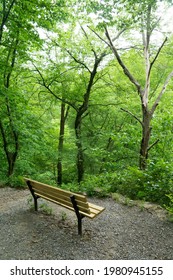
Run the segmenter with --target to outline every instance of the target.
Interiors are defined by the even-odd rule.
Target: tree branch
[[[143,128],[143,123],[142,122],[139,118],[129,111],[125,109],[121,108],[120,107],[121,110],[127,113],[137,120],[141,125]]]
[[[5,133],[2,122],[1,121],[0,119],[0,129],[3,141],[3,144],[5,152],[7,153],[7,144],[8,146],[7,140],[5,134]]]
[[[161,140],[157,139],[156,141],[147,148],[148,153],[150,149],[154,147],[152,146],[154,146]]]
[[[102,41],[109,47],[110,47],[109,43],[105,40],[95,31],[90,27],[88,26],[89,29]]]
[[[91,71],[85,63],[74,57],[74,56],[70,51],[66,49],[67,53],[73,58],[76,63],[80,64],[89,71],[90,74],[91,72]]]
[[[173,70],[168,76],[163,86],[161,91],[152,107],[150,113],[151,111],[151,115],[153,115],[153,114],[161,99],[169,83],[169,82],[173,76]]]
[[[123,70],[125,75],[129,78],[129,79],[136,87],[141,97],[142,95],[142,91],[141,86],[138,82],[133,76],[123,62],[117,50],[113,44],[112,40],[111,39],[108,31],[106,27],[105,29],[105,33],[107,38],[109,42],[109,46],[112,50],[119,64]]]
[[[112,39],[112,43],[113,42],[119,38],[122,33],[127,29],[125,28],[121,30],[120,30],[116,36]]]
[[[75,109],[77,112],[78,110],[78,108],[72,103],[67,100],[56,95],[46,83],[44,78],[42,74],[39,69],[38,69],[36,65],[34,65],[33,61],[32,63],[33,65],[40,76],[42,80],[42,83],[38,83],[41,85],[45,87],[54,97],[60,101],[65,103],[66,104],[67,104],[71,107]]]
[[[81,24],[80,27],[82,30],[84,34],[87,39],[88,40],[89,40],[88,36],[85,30]]]
[[[4,25],[5,25],[10,13],[11,9],[12,9],[14,4],[16,0],[12,0],[12,2],[11,2],[9,7],[7,11],[6,10],[6,5],[5,0],[3,0],[3,8],[2,15],[3,13],[2,17],[2,21],[0,27],[0,45],[1,43],[2,37]]]
[[[150,64],[149,72],[148,73],[148,78],[150,76],[151,70],[160,53],[165,44],[168,39],[167,36],[158,50],[156,54],[156,55],[153,60]]]
[[[111,106],[117,106],[123,104],[121,103],[112,103],[102,104],[96,103],[98,104],[90,104],[90,106],[106,106],[104,107]]]

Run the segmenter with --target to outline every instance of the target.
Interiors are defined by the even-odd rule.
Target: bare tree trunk
[[[16,151],[12,153],[13,152],[8,152],[8,158],[7,156],[8,162],[8,174],[7,174],[9,178],[14,172],[14,169],[18,153],[18,150],[16,150]]]
[[[78,179],[78,183],[79,183],[83,180],[84,176],[84,157],[82,144],[81,133],[81,128],[82,120],[81,113],[78,112],[76,116],[75,125],[76,144],[77,148],[77,167]]]
[[[140,147],[139,167],[141,170],[145,170],[147,166],[148,153],[149,141],[150,141],[151,129],[152,129],[150,125],[151,117],[151,116],[146,107],[144,106],[142,106],[143,119],[142,126],[142,137]]]
[[[58,149],[58,154],[57,171],[57,185],[61,185],[62,183],[62,156],[63,150],[64,138],[65,126],[65,122],[68,115],[69,107],[68,105],[67,110],[65,110],[65,106],[66,106],[64,102],[62,102],[61,105],[61,111],[60,128],[59,140]]]
[[[0,120],[0,129],[3,141],[3,146],[6,157],[7,158],[8,166],[7,176],[9,177],[13,174],[16,160],[18,155],[19,147],[18,135],[17,134],[14,130],[12,130],[13,138],[14,136],[14,141],[15,141],[13,145],[14,147],[14,152],[9,151],[9,147],[8,149],[9,144],[7,140],[7,136],[4,129],[2,122]]]

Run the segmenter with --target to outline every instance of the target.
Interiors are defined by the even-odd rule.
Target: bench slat
[[[67,205],[66,203],[62,203],[54,199],[49,197],[46,195],[46,196],[43,194],[37,193],[35,192],[36,195],[40,195],[38,196],[47,200],[55,203],[59,205],[61,205],[66,208],[74,211],[74,210],[73,206]]]
[[[68,197],[73,194],[72,192],[65,190],[55,187],[40,183],[36,181],[31,181],[30,179],[30,181],[32,184],[33,189],[38,190],[44,190],[48,193],[50,193],[51,192],[57,194],[55,195],[60,195],[60,194],[64,196]],[[86,202],[87,202],[86,196],[75,193],[76,200],[77,199],[81,201]],[[29,182],[29,179],[28,180]]]
[[[56,203],[58,203],[64,206],[65,205],[67,205],[68,209],[70,206],[70,209],[74,211],[74,209],[72,203],[70,199],[70,197],[69,197],[64,200],[64,199],[59,197],[53,196],[44,192],[38,191],[40,192],[35,191],[35,194],[41,197],[47,198],[48,200],[48,198],[52,200]],[[88,206],[88,203],[81,202],[77,202],[77,203],[79,210],[84,211],[82,212],[90,213],[90,210]]]
[[[103,207],[98,206],[91,203],[88,203],[90,211],[90,213],[94,215],[94,218],[96,216],[105,210],[105,208]]]
[[[89,202],[88,204],[90,208],[97,209],[95,210],[102,211],[103,208],[106,209],[104,207],[100,207],[100,206],[93,204]]]
[[[73,194],[71,193],[67,195],[63,195],[63,193],[59,193],[57,196],[57,192],[53,190],[52,190],[48,192],[47,191],[47,190],[43,188],[44,189],[38,189],[34,187],[33,186],[33,190],[39,194],[39,193],[47,195],[49,195],[53,198],[60,200],[63,200],[65,202],[66,200],[68,204],[68,202],[72,203],[71,202],[70,196]],[[83,206],[85,209],[86,207],[86,211],[89,207],[88,208],[88,203],[87,201],[83,202],[85,201],[80,201],[78,197],[76,199],[76,195],[75,194],[75,198],[76,200],[78,205]]]

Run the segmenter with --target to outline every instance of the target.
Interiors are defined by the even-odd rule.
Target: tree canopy
[[[172,149],[173,108],[172,104],[173,68],[172,63],[173,39],[167,18],[173,11],[172,1],[134,0],[107,1],[43,0],[24,1],[14,0],[3,0],[0,4],[0,136],[0,155],[1,159],[0,176],[0,184],[14,186],[23,185],[22,177],[25,176],[63,187],[94,194],[99,186],[101,196],[114,192],[118,192],[133,198],[137,198],[154,201],[169,207],[172,202],[172,184],[173,178]]]

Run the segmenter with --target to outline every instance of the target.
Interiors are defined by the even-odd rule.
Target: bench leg
[[[78,234],[81,235],[82,235],[82,217],[77,217],[78,219]]]
[[[35,211],[39,211],[38,210],[37,197],[35,196],[33,196],[34,200],[34,205]]]
[[[79,213],[79,211],[75,198],[75,196],[73,195],[70,197],[75,211],[78,221],[78,234],[81,235],[82,235],[82,219],[84,216]]]
[[[34,201],[34,205],[35,211],[38,211],[38,207],[37,202],[38,196],[36,196],[32,188],[32,186],[30,182],[31,181],[27,181],[27,184],[33,197]]]

